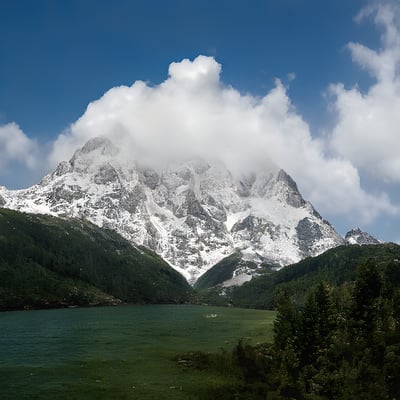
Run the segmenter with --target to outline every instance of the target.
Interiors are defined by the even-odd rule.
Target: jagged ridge
[[[91,139],[82,149],[77,150],[69,162],[62,162],[52,174],[46,176],[39,184],[23,190],[11,191],[0,187],[0,202],[6,207],[19,210],[68,217],[84,217],[98,226],[114,229],[132,242],[145,245],[157,252],[192,283],[203,273],[223,258],[237,251],[241,252],[244,260],[251,260],[258,264],[265,261],[278,267],[298,261],[305,257],[319,254],[344,242],[331,225],[318,214],[310,203],[303,199],[294,181],[285,171],[278,169],[242,176],[234,176],[224,165],[203,160],[191,160],[156,169],[147,167],[121,157],[117,148],[106,138]]]

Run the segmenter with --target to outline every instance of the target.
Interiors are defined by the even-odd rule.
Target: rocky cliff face
[[[277,267],[296,262],[305,257],[316,255],[330,248],[344,243],[333,227],[318,214],[310,203],[305,201],[299,192],[296,184],[286,172],[278,169],[242,177],[234,176],[222,164],[211,164],[202,160],[192,160],[178,164],[172,164],[161,170],[144,167],[130,160],[120,161],[119,150],[107,139],[96,137],[75,153],[69,162],[62,162],[53,173],[44,177],[40,183],[27,189],[12,191],[0,187],[0,202],[5,207],[30,212],[51,214],[66,217],[82,217],[100,226],[115,230],[134,243],[144,245],[156,251],[192,283],[203,273],[224,257],[238,250],[242,252],[244,258],[257,262],[268,261]]]

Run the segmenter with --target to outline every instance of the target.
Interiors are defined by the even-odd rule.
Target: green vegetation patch
[[[285,289],[290,295],[297,305],[304,305],[309,290],[316,287],[323,280],[335,287],[353,283],[356,277],[357,266],[370,259],[379,266],[400,258],[400,246],[391,243],[376,245],[353,245],[341,246],[330,250],[316,257],[308,258],[297,263],[283,268],[278,271],[254,278],[240,287],[234,287],[229,293],[229,300],[233,306],[244,307],[274,309],[276,293],[281,289]]]
[[[222,283],[227,280],[231,278],[238,265],[241,260],[241,253],[234,253],[217,263],[217,264],[207,271],[196,281],[195,286],[196,289],[204,289],[212,287]]]
[[[188,301],[191,297],[192,289],[183,277],[158,256],[146,248],[133,246],[115,232],[97,227],[83,220],[73,219],[68,220],[42,215],[26,214],[0,208],[0,310],[103,304],[116,304],[122,301],[134,303],[179,303]]]

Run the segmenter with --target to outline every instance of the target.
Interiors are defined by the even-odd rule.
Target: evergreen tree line
[[[336,399],[350,400],[358,399],[369,400],[400,399],[400,264],[397,260],[381,265],[369,259],[359,267],[356,281],[332,288],[323,280],[310,292],[302,309],[297,308],[288,293],[282,290],[277,294],[277,306],[278,312],[274,327],[274,343],[252,346],[241,341],[231,353],[220,354],[221,359],[217,363],[214,355],[208,367],[218,369],[218,365],[224,365],[224,370],[236,378],[229,378],[233,383],[212,388],[207,398],[230,399],[311,399],[315,400]]]
[[[189,301],[192,294],[192,289],[183,277],[156,254],[145,248],[133,246],[114,231],[102,229],[82,220],[64,220],[50,216],[27,214],[0,208],[0,311],[5,310],[110,304],[118,304],[122,302],[137,303],[179,303]]]

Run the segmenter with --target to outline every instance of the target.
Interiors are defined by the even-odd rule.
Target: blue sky
[[[295,105],[319,125],[321,117],[313,112],[314,107],[320,109],[322,93],[329,83],[345,79],[349,82],[365,80],[366,76],[360,77],[343,48],[349,40],[363,39],[369,43],[378,40],[377,35],[371,34],[371,26],[354,24],[353,19],[365,2],[356,0],[328,2],[313,0],[231,1],[116,1],[112,7],[110,1],[57,1],[5,0],[0,3],[0,49],[2,55],[0,69],[0,122],[17,121],[23,130],[33,136],[51,138],[80,116],[89,102],[97,98],[113,86],[124,84],[129,85],[138,79],[158,83],[165,79],[167,67],[170,62],[195,57],[200,54],[215,56],[223,66],[222,80],[242,91],[263,95],[272,85],[275,77],[285,78],[288,73],[296,73],[297,78],[290,90]]]
[[[377,145],[372,136],[381,129],[388,129],[387,146],[393,148],[400,141],[395,131],[396,109],[383,112],[386,98],[394,106],[399,94],[384,88],[398,86],[398,42],[389,35],[400,26],[396,2],[370,2],[361,0],[325,2],[318,0],[220,1],[103,1],[99,0],[61,1],[2,0],[0,7],[0,184],[12,188],[20,188],[38,182],[43,174],[51,171],[51,164],[62,152],[54,150],[61,132],[74,138],[88,136],[70,128],[84,113],[88,104],[98,99],[111,88],[123,85],[129,87],[137,80],[144,81],[150,89],[168,80],[168,68],[171,63],[189,59],[192,63],[200,55],[213,57],[221,67],[218,82],[226,88],[231,87],[243,97],[247,94],[256,101],[277,90],[276,77],[281,80],[283,97],[289,101],[291,110],[286,111],[277,130],[285,135],[284,126],[293,126],[303,132],[303,138],[313,150],[307,160],[319,153],[319,161],[312,161],[303,171],[299,167],[308,161],[291,162],[292,155],[282,156],[282,164],[299,184],[301,191],[342,234],[356,224],[385,240],[399,241],[399,197],[400,163],[395,154],[387,153]],[[379,71],[388,61],[394,65],[394,75],[379,75]],[[365,129],[352,116],[361,116],[366,126],[378,127],[363,137],[361,132]],[[372,115],[383,116],[390,126],[381,127],[378,121],[366,122]],[[337,193],[330,194],[325,184],[337,185]],[[314,177],[313,165],[326,177]],[[367,51],[366,47],[376,52],[376,57]],[[384,158],[389,161],[384,165],[379,162]],[[204,63],[213,70],[214,64]],[[294,123],[285,125],[287,118]],[[331,86],[340,83],[344,86]]]

